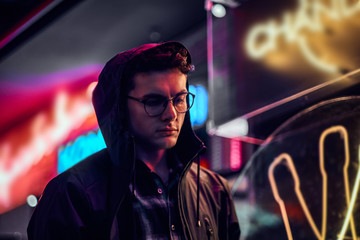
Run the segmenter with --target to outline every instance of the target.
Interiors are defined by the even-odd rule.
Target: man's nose
[[[174,106],[172,101],[169,101],[162,115],[161,116],[163,120],[172,120],[176,119],[177,115],[177,112]]]

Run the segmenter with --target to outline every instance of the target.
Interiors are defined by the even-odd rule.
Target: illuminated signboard
[[[306,0],[298,0],[298,9],[294,12],[283,12],[281,23],[271,19],[265,23],[261,23],[251,27],[247,35],[245,44],[248,55],[254,59],[260,59],[264,57],[270,52],[280,49],[280,37],[284,40],[286,44],[295,44],[301,51],[306,60],[319,70],[330,73],[338,73],[340,70],[338,65],[330,61],[326,60],[326,54],[311,46],[309,39],[316,33],[326,33],[328,26],[332,24],[330,21],[336,23],[359,15],[360,11],[360,5],[358,1],[353,1],[350,4],[348,0],[314,1]],[[337,45],[343,45],[347,42],[341,41]],[[319,37],[318,42],[323,40]]]
[[[352,192],[350,191],[349,176],[349,165],[350,161],[349,154],[349,142],[347,130],[342,126],[333,126],[333,127],[326,129],[321,135],[319,142],[319,155],[320,163],[319,165],[322,178],[322,220],[321,231],[316,225],[307,205],[306,201],[303,196],[300,185],[300,180],[291,156],[286,153],[279,154],[271,164],[269,168],[268,175],[273,194],[276,201],[279,205],[286,230],[288,239],[293,239],[293,237],[284,201],[280,196],[277,188],[277,184],[274,177],[274,170],[284,159],[286,162],[285,166],[289,169],[294,181],[294,190],[308,222],[312,229],[317,239],[326,239],[328,206],[328,174],[325,167],[324,150],[324,143],[326,138],[331,134],[338,133],[344,144],[344,155],[343,176],[345,189],[344,190],[346,198],[346,203],[348,207],[345,219],[338,236],[338,240],[343,240],[345,232],[349,226],[349,221],[353,239],[358,239],[357,236],[353,215],[354,205],[357,199],[360,182],[360,166],[358,169]],[[360,163],[360,154],[358,160]]]
[[[359,239],[360,233],[360,199],[359,195],[360,179],[360,129],[359,120],[360,112],[357,107],[360,103],[360,97],[343,97],[345,98],[332,99],[318,104],[297,114],[275,131],[257,152],[253,156],[248,165],[245,179],[250,181],[250,190],[252,198],[248,203],[252,207],[258,208],[278,218],[280,222],[267,222],[255,224],[257,229],[243,229],[244,239],[258,239],[256,233],[262,236],[272,228],[268,238],[260,239],[317,239],[321,240],[330,239]]]
[[[2,111],[6,117],[2,118],[2,126],[10,123],[14,124],[6,131],[2,131],[0,143],[0,214],[25,203],[29,195],[39,196],[48,182],[57,174],[57,154],[59,146],[79,135],[97,127],[96,117],[91,102],[91,94],[94,87],[93,83],[97,78],[100,67],[96,66],[86,66],[82,68],[39,76],[35,76],[30,79],[20,80],[2,84],[2,91],[0,98],[8,104],[2,107]],[[26,85],[25,82],[31,82],[31,85]]]
[[[68,143],[65,147],[61,147],[58,154],[58,173],[61,173],[92,154],[106,147],[106,145],[100,130],[92,131],[88,133],[77,138],[74,142]]]

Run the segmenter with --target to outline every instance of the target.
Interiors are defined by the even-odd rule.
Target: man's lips
[[[178,130],[177,128],[161,128],[163,129],[159,129],[156,131],[162,135],[171,135],[179,131]]]
[[[163,128],[161,129],[156,130],[159,132],[167,132],[178,131],[178,129],[176,128]]]

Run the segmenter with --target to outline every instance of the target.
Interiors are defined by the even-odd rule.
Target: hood
[[[108,61],[100,74],[98,83],[93,93],[93,102],[98,122],[110,155],[113,164],[125,170],[131,170],[133,165],[134,153],[134,146],[132,137],[127,128],[126,103],[127,101],[123,75],[126,68],[133,59],[141,53],[157,47],[171,44],[176,45],[181,48],[185,48],[180,42],[167,42],[159,44],[146,44],[141,46],[118,54]],[[180,159],[185,166],[203,147],[204,149],[204,144],[199,140],[193,131],[191,125],[189,112],[187,112],[185,118],[183,126],[176,145],[173,149],[177,152],[181,152]],[[190,53],[187,60],[191,62]]]

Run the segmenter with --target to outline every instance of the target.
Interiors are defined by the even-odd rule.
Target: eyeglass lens
[[[145,109],[148,114],[153,116],[161,114],[165,109],[167,107],[168,103],[170,100],[165,97],[161,96],[157,97],[152,97],[146,100],[145,105]],[[183,93],[175,97],[172,101],[175,108],[177,112],[182,113],[183,113],[189,110],[193,103],[194,99],[193,95],[187,93]],[[189,105],[187,104],[186,97],[189,96]]]

